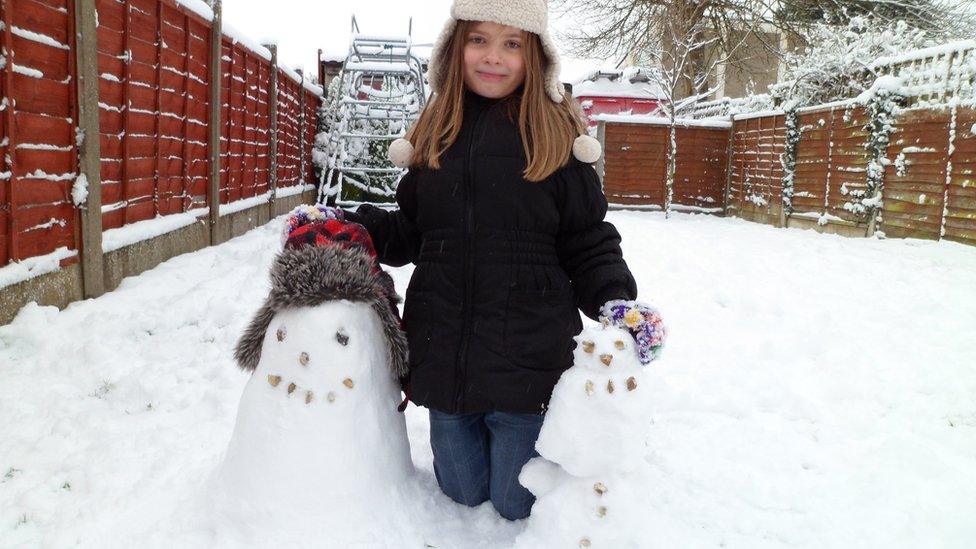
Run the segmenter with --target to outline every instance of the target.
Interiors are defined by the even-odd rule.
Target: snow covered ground
[[[623,234],[626,257],[637,277],[642,298],[659,306],[671,331],[664,357],[653,365],[651,437],[640,476],[648,482],[638,525],[642,547],[943,547],[973,547],[976,528],[976,249],[950,243],[904,240],[853,240],[792,229],[782,230],[738,220],[679,214],[666,222],[660,213],[614,212],[609,216]],[[210,510],[209,483],[230,438],[245,377],[233,364],[231,348],[265,295],[267,269],[279,243],[279,220],[223,245],[173,259],[99,299],[75,303],[64,311],[28,305],[0,336],[0,547],[211,547],[219,544]],[[416,499],[408,532],[390,532],[390,547],[408,547],[400,541],[422,539],[428,548],[510,548],[525,525],[500,521],[488,504],[474,510],[459,507],[440,494],[433,479],[424,410],[411,408],[407,418],[413,458],[426,491]],[[404,267],[393,273],[402,292],[411,270]],[[313,546],[328,547],[328,540],[309,540]]]

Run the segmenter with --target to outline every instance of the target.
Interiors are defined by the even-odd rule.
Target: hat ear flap
[[[261,357],[262,347],[266,332],[275,315],[275,310],[270,306],[270,298],[258,311],[236,345],[235,352],[235,358],[240,368],[245,371],[252,372],[256,369]]]
[[[390,302],[385,299],[373,300],[372,308],[380,317],[385,338],[388,346],[391,372],[396,380],[404,379],[408,375],[407,344],[406,338],[398,320],[392,311]]]

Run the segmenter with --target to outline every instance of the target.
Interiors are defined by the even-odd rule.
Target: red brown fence
[[[103,231],[144,220],[207,208],[210,198],[210,126],[219,123],[219,204],[265,195],[271,190],[313,181],[311,155],[321,90],[304,82],[300,74],[278,66],[271,51],[221,33],[219,118],[211,113],[212,18],[198,6],[189,8],[175,0],[93,0],[98,24],[92,37],[75,28],[84,0],[5,0],[0,3],[2,55],[0,59],[0,266],[65,248],[76,251],[81,248],[80,212],[72,193],[85,187],[77,183],[82,140],[91,138],[79,130],[79,41],[96,41],[97,106],[100,153],[100,205]],[[78,260],[74,257],[62,261],[62,265]]]
[[[783,207],[784,155],[787,149],[787,116],[782,112],[760,113],[734,118],[730,129],[677,128],[678,165],[674,201],[677,206],[703,206],[691,189],[702,190],[701,196],[717,196],[720,210],[749,220],[781,226],[823,226],[853,235],[866,235],[872,230],[871,221],[857,205],[867,189],[869,159],[866,109],[853,101],[798,110],[795,125],[800,134],[796,143],[791,213]],[[976,107],[951,104],[907,109],[897,112],[883,169],[882,206],[874,229],[892,237],[942,238],[976,245]],[[604,188],[609,201],[618,205],[662,207],[667,144],[667,125],[626,123],[616,119],[602,124],[605,149]],[[719,134],[725,132],[725,158]],[[719,184],[716,175],[727,178]],[[695,182],[682,190],[681,184]]]

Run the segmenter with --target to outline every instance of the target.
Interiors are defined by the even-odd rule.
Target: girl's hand
[[[610,300],[600,308],[600,318],[604,323],[624,329],[631,333],[636,342],[640,362],[645,365],[659,357],[667,336],[667,331],[659,312],[655,308],[640,301]]]

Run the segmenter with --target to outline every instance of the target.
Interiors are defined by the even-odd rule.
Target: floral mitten
[[[639,301],[627,300],[610,300],[600,308],[600,317],[603,322],[629,331],[636,341],[639,358],[640,362],[645,365],[659,357],[667,336],[667,331],[659,312],[653,307]]]

